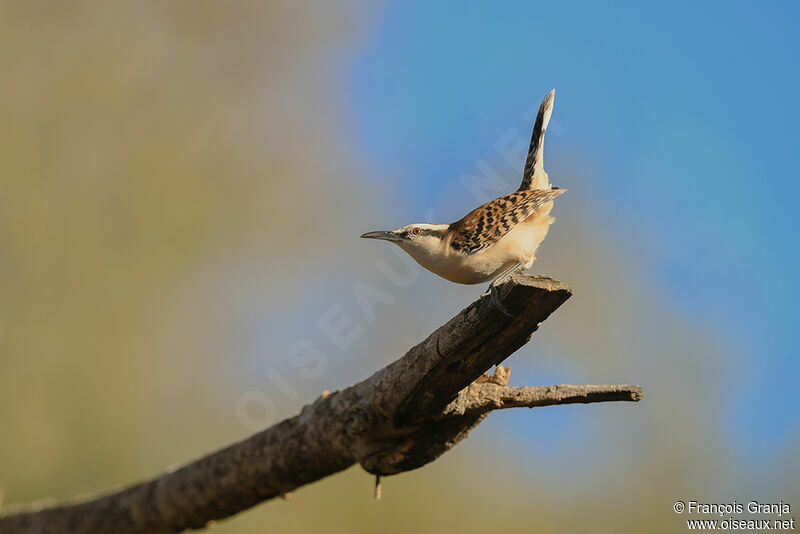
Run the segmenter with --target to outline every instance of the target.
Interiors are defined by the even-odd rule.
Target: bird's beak
[[[391,231],[374,231],[372,232],[368,232],[360,236],[362,238],[375,239],[388,240],[386,241],[398,242],[404,240],[401,236]]]

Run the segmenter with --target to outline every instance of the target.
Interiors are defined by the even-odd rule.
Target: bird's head
[[[416,223],[400,227],[394,230],[368,232],[360,236],[364,238],[385,240],[395,243],[412,256],[419,261],[420,257],[439,253],[447,241],[449,224]]]

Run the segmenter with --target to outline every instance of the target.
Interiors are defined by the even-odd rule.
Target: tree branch
[[[643,397],[643,392],[640,386],[624,385],[580,385],[562,384],[550,386],[522,387],[512,387],[491,382],[474,384],[459,393],[458,397],[444,409],[443,417],[457,417],[469,414],[485,413],[494,410],[521,407],[530,408],[566,404],[617,401],[640,401]]]
[[[512,316],[499,312],[485,296],[466,308],[399,359],[358,384],[323,396],[303,408],[302,412],[240,442],[167,473],[116,492],[67,503],[44,503],[6,509],[0,513],[0,533],[96,533],[171,533],[204,527],[209,521],[224,518],[358,463],[373,475],[391,475],[428,464],[456,444],[493,409],[641,399],[642,389],[634,386],[583,386],[507,387],[509,368],[499,364],[529,340],[544,320],[572,295],[569,286],[547,277],[518,275],[500,287],[500,300]],[[492,377],[485,374],[494,365],[498,366]]]

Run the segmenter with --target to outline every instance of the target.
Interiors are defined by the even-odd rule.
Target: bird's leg
[[[515,274],[520,271],[524,270],[526,268],[526,264],[519,262],[511,267],[505,271],[492,282],[495,286],[501,285],[511,278]]]
[[[494,284],[490,284],[490,289],[491,297],[490,301],[494,307],[508,317],[512,317],[512,315],[502,303],[500,303],[498,286]]]
[[[510,318],[512,316],[501,302],[500,303],[498,286],[503,284],[517,272],[525,268],[523,263],[516,263],[493,280],[487,290],[483,295],[484,296],[491,294],[491,298],[490,302],[500,311]]]
[[[523,269],[523,264],[518,262],[499,274],[495,279],[493,279],[486,291],[482,296],[486,296],[489,295],[493,287],[503,284],[506,281],[518,271]]]

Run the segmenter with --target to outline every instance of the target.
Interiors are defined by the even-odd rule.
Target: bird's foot
[[[491,297],[490,301],[493,306],[509,318],[513,316],[501,302],[499,296],[499,290],[498,285],[491,284],[487,292],[491,294]]]

